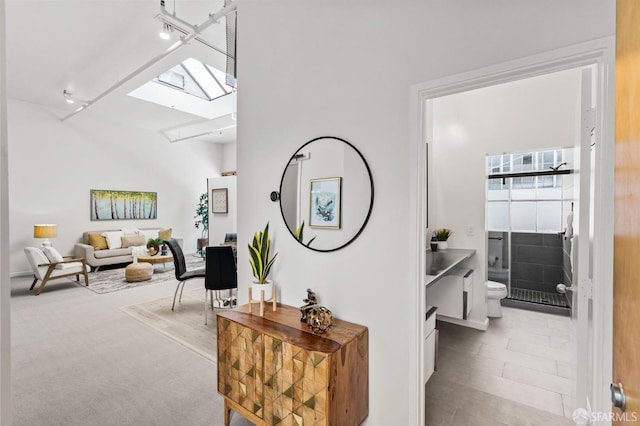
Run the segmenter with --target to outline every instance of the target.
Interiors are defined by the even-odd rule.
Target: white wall
[[[9,229],[8,184],[7,180],[8,172],[7,98],[6,60],[6,5],[4,0],[0,0],[0,157],[0,263],[0,398],[0,425],[11,424],[12,420],[11,393],[11,320],[10,303],[11,291],[9,279],[9,259],[6,254],[9,246]]]
[[[193,217],[200,194],[207,190],[207,177],[220,173],[222,164],[222,146],[212,143],[192,141],[171,144],[158,133],[91,119],[81,114],[62,123],[59,118],[63,114],[20,101],[10,100],[9,113],[10,188],[11,234],[10,247],[12,275],[30,271],[23,252],[25,246],[40,245],[41,241],[33,238],[33,225],[37,223],[58,223],[58,236],[51,242],[64,255],[73,253],[74,243],[80,240],[83,231],[157,226],[173,228],[173,235],[184,239],[185,252],[194,252],[200,231],[195,229]],[[151,220],[90,221],[89,208],[89,189],[108,189],[158,192],[158,218]]]
[[[222,144],[223,154],[224,159],[221,172],[235,171],[237,167],[237,151],[235,143],[228,143],[226,144]]]
[[[432,185],[430,189],[430,229],[446,227],[452,229],[453,234],[449,241],[450,247],[476,249],[476,255],[469,264],[476,272],[474,283],[474,304],[469,320],[473,322],[485,322],[486,308],[484,285],[487,275],[486,184],[486,155],[574,146],[579,115],[576,105],[580,106],[580,70],[569,70],[561,72],[439,98],[432,101],[433,129],[429,170]],[[466,235],[467,224],[474,227],[474,236]],[[570,163],[567,168],[578,168],[576,164]]]
[[[407,296],[415,293],[415,248],[407,242],[418,230],[410,225],[411,192],[409,142],[409,99],[410,85],[611,34],[614,30],[614,2],[590,0],[512,2],[505,0],[457,2],[400,0],[392,4],[386,1],[244,0],[238,6],[239,95],[238,160],[238,235],[240,247],[269,220],[272,225],[274,249],[280,253],[272,273],[283,303],[299,306],[310,287],[338,318],[369,326],[370,407],[367,425],[409,425],[417,423],[417,353],[417,304]],[[279,204],[270,202],[268,195],[279,186],[282,170],[290,157],[306,140],[325,135],[341,136],[359,148],[371,167],[377,195],[369,225],[356,241],[338,252],[318,253],[305,249],[290,236],[280,216]],[[239,267],[239,295],[242,303],[252,276],[248,267]],[[247,265],[247,252],[238,250],[238,265]]]
[[[209,206],[209,245],[218,245],[224,243],[225,233],[237,232],[237,181],[236,176],[226,176],[224,177],[216,177],[208,179]],[[213,213],[211,208],[212,202],[211,191],[217,188],[227,188],[227,197],[228,213]]]

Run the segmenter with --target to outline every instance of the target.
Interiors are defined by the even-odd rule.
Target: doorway
[[[608,93],[613,91],[612,76],[607,73],[613,58],[613,39],[606,38],[497,65],[417,85],[412,88],[412,139],[416,142],[410,151],[412,159],[429,158],[428,164],[418,161],[410,174],[415,177],[416,209],[413,220],[420,231],[414,240],[420,253],[426,247],[429,228],[445,227],[433,213],[449,201],[458,206],[445,219],[456,228],[458,240],[454,238],[450,245],[461,247],[466,240],[480,257],[478,268],[486,274],[487,235],[484,228],[484,208],[480,208],[483,221],[468,223],[466,214],[474,209],[479,197],[483,205],[485,180],[481,179],[480,189],[468,193],[459,191],[467,187],[477,188],[477,179],[468,176],[482,176],[484,166],[482,160],[471,168],[456,161],[469,155],[468,147],[458,143],[457,157],[451,158],[440,156],[433,138],[433,101],[442,97],[499,85],[510,82],[514,83],[546,74],[594,65],[598,75],[594,82],[594,93],[598,93],[598,108],[594,115],[597,125],[595,135],[603,143],[593,163],[596,174],[583,173],[587,178],[592,177],[596,219],[592,224],[593,232],[592,273],[599,286],[592,285],[589,273],[578,284],[588,305],[576,322],[586,324],[587,334],[581,333],[577,339],[587,350],[577,353],[591,358],[578,360],[577,364],[585,368],[584,377],[589,376],[589,390],[586,383],[578,384],[576,406],[600,409],[608,406],[608,380],[611,370],[607,367],[611,352],[611,331],[606,325],[610,320],[610,301],[612,261],[611,244],[612,218],[610,186],[613,179],[612,121],[613,114]],[[450,126],[445,130],[460,143],[470,136],[460,127]],[[467,179],[454,178],[451,174],[434,172],[434,160]],[[416,265],[416,280],[423,283],[425,259],[418,255]],[[417,359],[421,360],[425,353],[420,341],[424,326],[419,321],[416,338],[418,348]],[[439,180],[458,182],[451,190],[435,193]],[[417,313],[422,312],[424,301],[424,285],[417,286]],[[484,282],[473,282],[478,298],[485,299]],[[589,248],[581,252],[582,265],[589,269],[590,255]],[[486,312],[486,306],[474,306],[473,313],[480,318]],[[418,401],[424,401],[424,389],[418,384]],[[419,419],[424,422],[424,407],[418,404]],[[588,228],[582,243],[589,245],[591,236]],[[481,324],[478,318],[471,318],[470,326]],[[594,347],[593,341],[605,342]],[[487,105],[477,105],[478,112]],[[422,366],[418,365],[418,372],[422,373]],[[467,203],[471,198],[476,204]]]

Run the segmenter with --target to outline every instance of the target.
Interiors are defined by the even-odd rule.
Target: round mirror
[[[324,252],[335,251],[348,245],[361,233],[370,217],[374,198],[373,180],[369,167],[361,153],[350,143],[340,138],[326,136],[314,139],[304,144],[290,159],[283,173],[280,186],[280,206],[283,218],[288,229],[298,242],[312,250]]]

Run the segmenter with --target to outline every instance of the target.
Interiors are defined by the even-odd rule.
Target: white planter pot
[[[273,292],[273,282],[269,280],[264,284],[253,283],[251,284],[252,292],[252,300],[257,301],[261,301],[261,291],[264,291],[264,301],[271,299]]]
[[[448,242],[446,241],[438,241],[438,250],[446,250],[448,247]]]

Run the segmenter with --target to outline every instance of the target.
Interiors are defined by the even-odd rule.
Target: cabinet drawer
[[[425,321],[423,333],[423,337],[425,340],[430,333],[435,329],[436,313],[437,307],[427,306],[425,317]]]
[[[435,364],[436,342],[436,331],[432,330],[425,340],[424,345],[424,363],[423,361],[424,370],[423,383],[427,383],[434,371]]]

